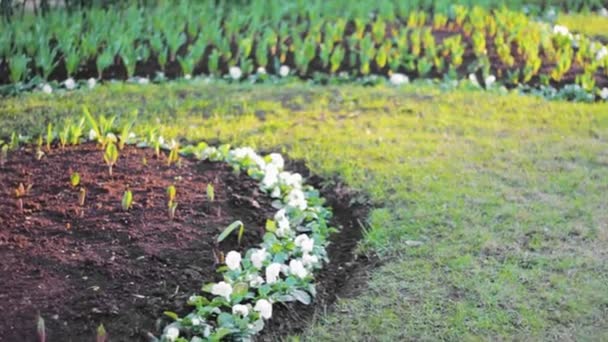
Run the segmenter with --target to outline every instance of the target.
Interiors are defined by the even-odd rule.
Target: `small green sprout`
[[[39,338],[39,342],[45,342],[46,340],[46,335],[45,322],[43,318],[38,313],[37,322],[37,333]]]
[[[46,142],[46,146],[47,152],[51,150],[51,145],[54,139],[54,134],[53,130],[52,125],[50,122],[47,126]]]
[[[13,132],[11,135],[11,137],[10,141],[8,145],[8,149],[13,150],[17,149],[19,146],[19,138],[17,134],[18,133]]]
[[[133,201],[133,196],[131,190],[127,189],[124,193],[123,195],[122,202],[122,209],[125,211],[127,211],[131,209]]]
[[[170,151],[167,161],[168,166],[171,166],[172,163],[179,163],[180,159],[179,154],[179,145],[176,141],[176,143],[174,143]]]
[[[107,165],[108,165],[109,169],[109,175],[112,176],[112,172],[113,168],[117,161],[119,156],[118,151],[115,144],[111,142],[109,144],[108,142],[106,149],[104,153],[104,160]]]
[[[75,172],[71,174],[70,179],[70,183],[72,187],[76,188],[80,183],[80,176],[78,172]]]
[[[148,165],[148,161],[146,157],[144,157],[146,156],[142,157],[142,166],[144,166],[144,167]]]
[[[75,146],[79,144],[80,143],[80,139],[83,134],[85,120],[84,116],[78,124],[70,125],[70,144]]]
[[[118,145],[119,150],[123,150],[126,143],[129,137],[131,125],[129,124],[125,124],[123,127],[119,136],[119,140]]]
[[[78,202],[81,207],[83,207],[85,203],[86,197],[86,189],[87,188],[81,187],[79,191]]]
[[[168,207],[168,211],[169,217],[172,221],[174,219],[177,206],[177,202],[175,202],[176,194],[176,189],[174,185],[170,185],[167,189]]]
[[[214,187],[210,182],[207,186],[206,191],[207,197],[210,202],[213,202],[215,197],[214,192]]]
[[[6,144],[2,146],[2,147],[0,150],[0,165],[4,165],[6,161],[8,158],[9,145]]]
[[[40,135],[37,140],[36,157],[37,160],[41,160],[42,158],[45,154],[42,150],[43,140],[42,135]]]
[[[71,123],[67,122],[66,122],[63,129],[59,134],[60,145],[63,150],[68,143],[68,142],[70,135],[71,127]]]
[[[106,331],[104,326],[102,325],[104,324],[100,324],[97,330],[96,342],[107,342],[108,340]]]
[[[220,235],[218,236],[217,241],[219,243],[226,239],[230,234],[238,228],[239,229],[237,237],[237,241],[239,245],[240,245],[242,237],[244,233],[244,225],[241,220],[237,220],[224,229]]]
[[[172,202],[175,200],[176,194],[176,189],[174,185],[170,185],[167,189],[167,192],[168,202]]]
[[[169,217],[172,221],[174,219],[176,210],[178,203],[174,201],[172,201],[168,203],[168,209]]]

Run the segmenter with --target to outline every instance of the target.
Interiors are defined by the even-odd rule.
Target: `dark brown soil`
[[[94,339],[96,327],[102,322],[113,341],[146,341],[147,332],[157,334],[163,322],[162,312],[168,309],[185,315],[190,309],[184,303],[191,294],[199,292],[202,284],[217,279],[214,241],[223,228],[238,219],[244,222],[246,230],[242,245],[238,246],[233,236],[219,246],[219,250],[245,249],[261,241],[265,220],[275,214],[268,198],[258,191],[257,183],[244,174],[237,175],[225,164],[181,159],[181,165],[167,166],[165,158],[155,159],[153,151],[128,147],[123,151],[111,178],[102,158],[102,152],[93,143],[64,149],[55,148],[39,161],[35,159],[34,149],[22,149],[9,155],[7,162],[0,169],[0,276],[1,282],[0,341],[37,341],[35,318],[38,312],[45,319],[48,341],[82,341]],[[301,330],[316,310],[330,304],[360,263],[354,262],[352,251],[360,237],[360,220],[365,214],[365,205],[352,203],[352,194],[341,186],[323,189],[323,194],[334,208],[334,225],[343,228],[332,240],[329,251],[332,262],[321,273],[316,306],[297,306],[297,315],[293,305],[279,306],[261,338],[270,339]],[[168,218],[166,188],[172,184],[176,185],[178,206],[175,220]],[[71,171],[79,173],[87,193],[85,206],[78,205],[78,190],[70,186]],[[121,207],[122,196],[127,184],[133,192],[134,206],[127,213]],[[14,191],[20,183],[32,187],[23,198],[23,212],[19,207]],[[206,186],[211,183],[215,189],[215,202],[210,202],[206,196]],[[291,168],[310,176],[305,167],[292,163]],[[321,179],[312,176],[308,183],[322,187]]]

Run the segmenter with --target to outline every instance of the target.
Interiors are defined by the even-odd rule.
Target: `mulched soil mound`
[[[227,164],[181,159],[180,165],[167,166],[165,157],[155,158],[153,150],[125,147],[111,177],[103,160],[103,152],[92,143],[63,149],[56,147],[38,161],[34,148],[24,148],[9,154],[8,160],[0,168],[0,278],[2,282],[0,289],[0,341],[37,341],[36,320],[38,312],[45,319],[48,341],[93,341],[97,325],[103,323],[112,341],[147,341],[149,331],[157,335],[161,326],[169,321],[161,313],[168,309],[184,315],[191,309],[184,304],[191,294],[200,292],[201,284],[218,279],[216,259],[217,251],[244,250],[260,242],[266,220],[275,214],[269,199],[258,190],[257,183],[244,174],[235,174]],[[334,225],[344,229],[332,239],[329,251],[332,263],[320,273],[318,304],[329,305],[343,289],[350,273],[356,274],[352,251],[361,235],[358,218],[364,217],[365,205],[351,204],[352,194],[343,187],[333,188],[337,191],[326,189],[322,191],[335,209]],[[301,330],[319,307],[291,304],[276,306],[276,313],[261,338],[268,339]],[[243,220],[246,230],[241,246],[231,237],[218,246],[215,242],[219,233],[234,220]],[[166,190],[171,183],[176,185],[178,207],[173,221],[168,216]],[[71,172],[78,172],[87,191],[85,206],[78,204],[79,190],[70,185]],[[127,185],[133,191],[134,207],[126,213],[121,206],[121,200]],[[23,199],[23,209],[20,208],[14,192],[21,182],[29,189]],[[209,183],[215,188],[215,200],[210,202],[205,194]],[[291,163],[290,169],[311,176],[303,165]],[[311,177],[309,183],[322,187],[322,179]]]

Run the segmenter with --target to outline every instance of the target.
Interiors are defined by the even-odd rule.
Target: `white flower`
[[[314,245],[314,240],[309,237],[309,236],[305,234],[301,234],[296,237],[294,242],[297,247],[300,247],[303,253],[308,253],[312,252]]]
[[[232,309],[232,314],[234,315],[238,315],[236,314],[243,316],[243,317],[248,316],[249,312],[249,310],[248,306],[240,304],[235,304]]]
[[[468,77],[470,82],[474,85],[477,86],[479,86],[479,83],[475,74],[474,73],[470,73]]]
[[[230,77],[234,80],[239,80],[242,76],[242,72],[240,68],[236,66],[234,66],[229,68],[229,73]]]
[[[108,140],[112,142],[117,142],[118,139],[117,138],[115,134],[110,132],[111,133],[107,133],[106,138]]]
[[[495,83],[496,79],[496,77],[494,75],[490,75],[485,78],[485,83],[486,87],[490,87]]]
[[[68,78],[63,82],[66,88],[66,89],[71,90],[75,88],[76,86],[76,84],[73,78]]]
[[[601,91],[600,94],[599,94],[602,99],[607,100],[608,100],[608,88],[604,87]]]
[[[290,187],[295,188],[301,188],[303,179],[302,180],[302,176],[298,173],[292,173],[284,171],[279,174],[279,180],[284,184]]]
[[[232,270],[239,270],[240,268],[241,259],[241,255],[239,252],[235,251],[232,251],[228,252],[225,258],[225,262],[229,269]]]
[[[598,10],[598,13],[599,15],[604,17],[608,17],[608,9],[604,8],[602,8]]]
[[[201,320],[197,317],[192,317],[191,319],[191,323],[193,326],[197,326],[201,324]]]
[[[280,198],[281,194],[281,190],[280,187],[276,187],[272,190],[271,195],[271,197],[274,198]]]
[[[229,284],[223,281],[213,285],[211,291],[212,294],[218,296],[224,297],[226,300],[230,300],[230,296],[232,293],[232,286]]]
[[[262,180],[262,186],[267,189],[271,188],[275,186],[279,180],[278,176],[279,172],[275,165],[267,165],[264,171],[264,177]]]
[[[406,84],[410,81],[409,80],[408,76],[400,73],[394,73],[390,75],[389,81],[392,85],[397,86],[401,85]]]
[[[249,285],[252,287],[256,288],[261,286],[264,282],[264,278],[258,275],[253,275],[255,276],[250,277],[249,281]]]
[[[271,153],[269,156],[270,160],[271,160],[269,164],[276,166],[276,168],[281,169],[283,169],[284,165],[284,160],[281,154],[277,153]]]
[[[259,299],[256,303],[254,309],[257,312],[259,312],[261,317],[266,320],[271,318],[272,316],[272,303],[265,299]]]
[[[292,259],[289,264],[289,270],[290,274],[292,274],[300,278],[305,278],[308,274],[308,272],[304,266],[304,265],[301,260]]]
[[[51,86],[48,84],[44,84],[42,87],[42,91],[47,94],[51,94],[53,90]]]
[[[144,77],[140,77],[137,79],[137,83],[141,85],[144,85],[149,84],[149,79]]]
[[[289,206],[300,209],[301,210],[305,210],[307,207],[307,202],[303,193],[302,190],[296,188],[291,190],[286,199]]]
[[[170,327],[166,330],[165,337],[170,341],[175,341],[179,335],[179,329],[175,327]]]
[[[95,130],[93,129],[92,128],[89,132],[89,140],[93,140],[97,139],[97,134]]]
[[[184,77],[185,80],[189,80],[193,77],[189,74],[185,74]]]
[[[94,78],[89,78],[87,81],[87,85],[89,89],[91,89],[95,87],[96,85],[96,79]]]
[[[604,59],[607,55],[608,57],[608,48],[605,46],[603,46],[596,54],[596,61],[600,61]]]
[[[281,77],[285,77],[289,75],[290,68],[288,66],[284,65],[282,65],[279,69],[279,74]]]
[[[252,253],[250,258],[252,263],[254,267],[258,269],[262,268],[264,262],[268,256],[268,254],[265,249],[260,249],[256,250]]]
[[[291,232],[290,223],[286,215],[286,213],[285,209],[281,209],[275,214],[274,219],[277,224],[278,227],[275,233],[278,237],[285,237]]]
[[[268,284],[272,284],[276,282],[278,280],[281,269],[281,264],[276,263],[272,263],[267,267],[265,271],[266,277],[266,281]]]
[[[302,263],[303,263],[305,267],[309,267],[313,266],[318,263],[318,257],[314,255],[308,254],[307,253],[302,256]]]
[[[556,34],[565,35],[569,35],[569,30],[567,27],[560,25],[555,25],[553,28],[553,32]]]
[[[258,74],[263,75],[267,73],[265,68],[263,66],[259,66],[261,67],[258,67],[257,72]]]

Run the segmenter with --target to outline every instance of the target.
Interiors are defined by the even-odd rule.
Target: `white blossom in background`
[[[305,234],[301,234],[296,237],[294,242],[297,247],[300,247],[303,253],[308,253],[312,252],[314,245],[314,240],[309,237],[309,236]]]
[[[69,77],[71,78],[66,79],[63,83],[67,90],[72,90],[76,87],[76,83],[73,78]]]
[[[255,288],[259,287],[265,282],[263,278],[261,276],[257,275],[252,275],[254,276],[249,277],[249,284],[250,286]]]
[[[302,256],[302,262],[305,267],[311,267],[317,264],[318,262],[318,257],[314,255],[308,254],[307,253]]]
[[[571,36],[568,28],[564,26],[560,25],[555,25],[553,28],[553,33],[561,35]]]
[[[265,261],[269,254],[267,252],[263,247],[262,249],[258,249],[256,250],[252,253],[250,258],[252,263],[255,268],[260,269],[263,267],[263,262]]]
[[[293,188],[289,193],[286,199],[288,205],[292,207],[297,208],[301,210],[305,210],[306,209],[308,205],[304,194],[301,189]]]
[[[390,75],[389,81],[391,85],[397,86],[409,83],[409,79],[408,76],[400,73],[394,73]]]
[[[279,172],[277,168],[273,165],[268,165],[265,169],[265,173],[261,183],[262,183],[262,187],[266,189],[270,189],[275,187],[279,180]]]
[[[89,78],[87,81],[87,85],[89,89],[91,89],[95,87],[97,82],[95,78]]]
[[[95,130],[93,129],[91,129],[88,134],[89,140],[93,140],[97,139],[97,134]]]
[[[218,296],[224,297],[225,299],[229,301],[233,290],[231,285],[230,284],[223,281],[213,285],[211,291],[212,294]]]
[[[228,252],[225,258],[225,262],[229,269],[232,270],[239,270],[240,268],[241,259],[241,255],[239,252],[233,251],[229,251],[231,252]]]
[[[272,316],[272,303],[265,299],[259,299],[256,303],[254,309],[257,313],[258,311],[260,315],[263,319],[270,319]]]
[[[294,275],[300,278],[305,278],[308,274],[308,272],[304,266],[304,265],[301,260],[292,259],[289,264],[289,270],[290,274]]]
[[[602,48],[597,51],[596,56],[596,61],[600,61],[607,57],[608,55],[608,48],[605,46],[602,47]]]
[[[184,77],[185,80],[191,80],[192,77],[191,74],[185,74]]]
[[[271,195],[271,197],[274,198],[280,198],[281,196],[281,191],[280,187],[276,187],[272,190]]]
[[[470,82],[474,85],[477,86],[479,86],[479,83],[477,78],[475,74],[474,73],[470,73],[468,77]]]
[[[201,322],[200,318],[196,317],[193,317],[189,320],[191,320],[191,324],[194,326],[198,326],[201,325],[202,321]]]
[[[281,67],[279,69],[279,74],[281,77],[285,77],[289,75],[290,69],[287,65],[281,65]]]
[[[117,136],[113,133],[109,132],[111,133],[107,133],[106,138],[108,140],[115,143],[115,142],[119,141],[118,140]]]
[[[293,173],[284,171],[279,174],[279,179],[281,183],[286,185],[292,188],[301,188],[303,179],[301,175],[297,173]]]
[[[234,80],[239,80],[242,76],[242,72],[240,68],[236,66],[234,66],[229,68],[229,73],[230,77]]]
[[[257,73],[257,74],[261,75],[265,75],[267,73],[265,67],[261,66],[259,68],[258,66]]]
[[[249,307],[245,305],[239,304],[237,304],[232,307],[232,311],[233,315],[240,315],[244,317],[249,315]]]
[[[278,237],[284,237],[288,235],[291,231],[290,223],[288,218],[287,218],[285,209],[281,209],[275,214],[274,219],[277,225],[277,229],[275,233]]]
[[[277,263],[272,263],[266,268],[265,273],[266,277],[266,281],[268,284],[272,284],[276,282],[279,278],[279,275],[281,271],[281,264]]]
[[[490,75],[486,77],[484,81],[487,88],[491,87],[495,82],[496,81],[496,77],[494,75]]]
[[[169,327],[166,332],[165,335],[168,341],[175,341],[179,336],[179,329],[175,327]]]
[[[51,94],[53,91],[52,87],[48,84],[44,84],[42,87],[42,91],[47,94]]]
[[[599,94],[602,99],[607,100],[608,100],[608,88],[604,87],[601,91],[600,94]]]
[[[271,153],[269,156],[270,160],[271,161],[267,164],[275,166],[277,169],[282,170],[284,167],[284,160],[281,154],[277,153]]]
[[[604,8],[602,8],[598,10],[598,13],[599,15],[604,17],[608,17],[608,9]]]

